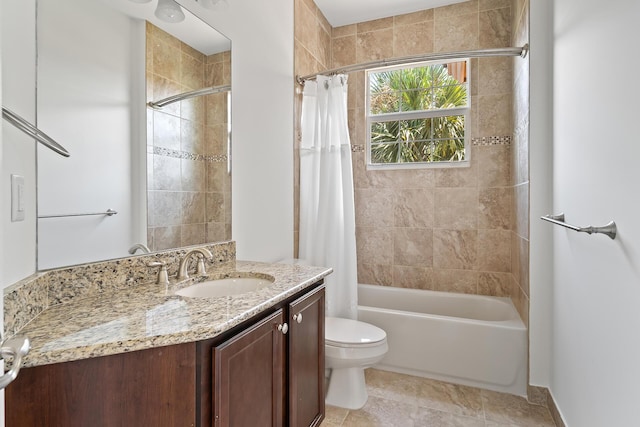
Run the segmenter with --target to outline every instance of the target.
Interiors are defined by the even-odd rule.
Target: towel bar
[[[617,227],[614,221],[612,221],[605,225],[600,227],[589,226],[587,227],[581,227],[565,223],[565,217],[564,213],[556,215],[546,215],[541,217],[541,219],[552,223],[558,225],[565,227],[578,232],[584,232],[590,234],[604,234],[611,238],[611,239],[615,239],[617,232]]]
[[[114,210],[110,209],[106,209],[108,210],[104,212],[86,213],[68,214],[64,214],[46,215],[38,216],[38,219],[55,218],[67,217],[86,216],[98,216],[100,215],[109,216],[109,217],[117,214],[118,212]]]

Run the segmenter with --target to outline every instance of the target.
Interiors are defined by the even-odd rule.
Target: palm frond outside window
[[[461,162],[468,160],[465,132],[470,105],[468,82],[469,60],[447,63],[424,63],[407,67],[373,70],[368,72],[367,114],[369,159],[369,166],[401,167]]]

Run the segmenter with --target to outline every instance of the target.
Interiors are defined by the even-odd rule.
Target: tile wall
[[[483,58],[472,60],[470,74],[472,100],[470,168],[368,171],[365,162],[365,72],[349,74],[349,124],[353,152],[357,234],[358,280],[362,283],[512,297],[524,321],[528,320],[528,183],[528,126],[524,126],[528,99],[528,63],[520,58]],[[331,28],[312,0],[295,0],[295,53],[296,75],[304,75],[332,68],[381,59],[428,53],[503,47],[520,46],[528,37],[528,28],[523,26],[525,0],[473,0],[449,6],[335,28]],[[296,169],[296,220],[298,211],[298,169]],[[295,225],[295,251],[297,255],[298,221]],[[297,108],[301,98],[297,92]]]
[[[159,111],[147,108],[148,220],[148,245],[152,251],[231,239],[231,176],[228,170],[228,140],[227,93],[219,93],[170,104]],[[147,22],[147,101],[157,100],[176,94],[209,86],[230,84],[230,51],[207,56]]]
[[[528,325],[529,313],[529,168],[529,55],[525,59],[517,58],[513,60],[513,113],[514,123],[512,153],[512,177],[513,193],[512,222],[513,226],[511,239],[513,292],[512,298],[523,319]],[[529,0],[513,0],[512,6],[513,14],[513,44],[521,47],[529,41]]]
[[[331,68],[331,41],[332,27],[319,9],[313,0],[294,0],[295,21],[294,30],[294,76],[304,76],[320,72]],[[299,219],[299,167],[300,127],[302,92],[302,88],[296,81],[295,86],[295,120],[294,179],[294,256],[298,257]]]
[[[471,61],[471,81],[472,107],[469,134],[471,138],[470,167],[411,170],[367,171],[365,163],[365,72],[350,74],[349,106],[351,142],[353,147],[359,282],[382,285],[468,293],[509,296],[511,284],[511,238],[512,194],[511,186],[512,76],[511,58],[482,58]],[[511,46],[511,1],[473,1],[341,27],[333,29],[332,54],[334,67],[388,58],[435,52],[443,52]]]

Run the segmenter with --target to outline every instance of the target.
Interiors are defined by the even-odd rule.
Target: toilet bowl
[[[331,370],[328,389],[325,402],[330,405],[350,409],[359,409],[363,407],[368,397],[365,384],[364,369],[378,363],[384,356],[388,349],[385,331],[373,325],[358,321],[345,318],[325,317],[325,367]]]

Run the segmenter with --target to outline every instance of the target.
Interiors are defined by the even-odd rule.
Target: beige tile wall
[[[528,319],[528,219],[528,120],[524,123],[528,101],[528,62],[518,58],[484,58],[471,60],[472,111],[469,136],[477,141],[471,147],[471,165],[465,168],[382,171],[367,171],[363,149],[365,142],[365,72],[349,74],[349,121],[354,167],[359,282],[384,285],[512,297],[524,321]],[[527,37],[525,0],[473,0],[449,6],[335,28],[331,28],[312,0],[295,0],[295,62],[297,76],[332,68],[381,59],[426,53],[523,45]],[[296,215],[294,249],[297,255],[298,172],[296,168]],[[505,137],[494,143],[489,141],[492,136]],[[298,86],[296,108],[301,99]],[[326,44],[330,33],[330,47]]]
[[[216,241],[229,240],[231,236],[231,184],[226,162],[228,134],[227,115],[227,93],[220,93],[169,104],[161,112],[147,108],[148,204],[148,246],[153,250],[159,250]],[[206,56],[151,24],[147,24],[147,97],[149,101],[208,86],[230,84],[230,51]]]
[[[523,319],[527,324],[529,317],[529,172],[529,55],[525,59],[517,58],[513,60],[513,109],[514,125],[512,151],[512,174],[513,224],[511,240],[512,264],[512,297]],[[512,4],[513,14],[513,45],[521,46],[529,42],[529,0],[513,0]]]
[[[415,170],[366,171],[364,151],[353,152],[355,191],[359,282],[383,285],[502,296],[511,296],[511,225],[512,221],[511,148],[507,137],[497,144],[478,143],[471,146],[471,165],[467,168],[446,168]],[[333,67],[381,59],[426,53],[511,46],[511,4],[510,0],[474,1],[335,28],[332,37]],[[512,136],[512,71],[510,58],[485,58],[471,60],[472,109],[469,137]],[[351,143],[356,146],[365,146],[365,74],[361,72],[350,74],[349,106]]]
[[[320,72],[331,68],[331,39],[332,27],[318,8],[313,0],[294,0],[294,14],[295,18],[294,31],[295,35],[294,42],[294,72],[296,76],[303,76]],[[295,121],[294,178],[294,256],[298,257],[299,219],[299,159],[302,88],[298,83],[295,83]]]

